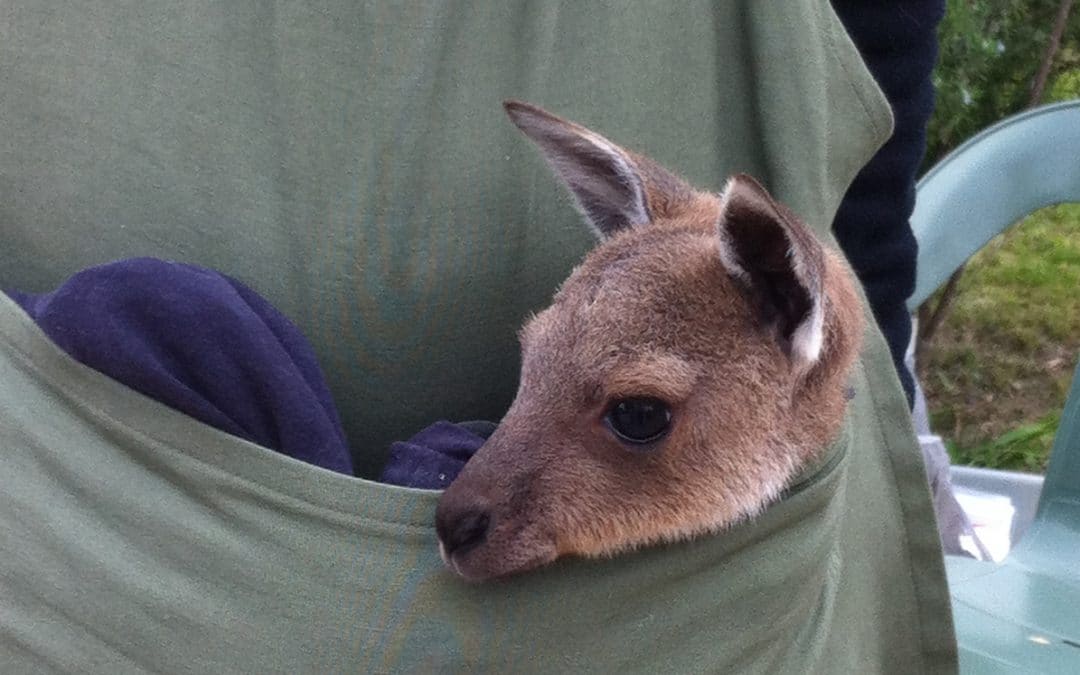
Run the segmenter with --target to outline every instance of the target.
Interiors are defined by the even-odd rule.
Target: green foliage
[[[947,0],[947,11],[939,29],[940,54],[934,80],[937,93],[936,110],[928,128],[927,168],[949,151],[980,130],[1028,106],[1034,77],[1039,69],[1061,0]],[[1043,101],[1080,97],[1080,9],[1079,5],[1074,8],[1053,65]]]
[[[1044,472],[1055,433],[1060,423],[1060,414],[1051,414],[1036,422],[1027,424],[1008,432],[993,440],[968,448],[961,448],[951,441],[946,443],[951,459],[955,464],[972,465],[998,469]]]
[[[1064,71],[1054,79],[1044,100],[1047,102],[1054,102],[1080,98],[1080,65],[1070,70]]]
[[[1021,349],[1035,349],[1049,344],[1080,343],[1080,248],[1080,204],[1066,204],[1041,211],[1005,234],[993,240],[973,258],[959,288],[964,300],[956,304],[951,319],[970,328],[979,335],[998,339],[1000,346]]]
[[[1080,204],[1065,204],[1039,211],[995,239],[971,259],[960,283],[951,314],[935,339],[922,366],[922,380],[928,398],[933,428],[946,437],[954,462],[1018,470],[1044,469],[1080,349],[1080,209]]]

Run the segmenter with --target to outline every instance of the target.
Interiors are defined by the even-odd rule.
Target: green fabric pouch
[[[192,421],[71,360],[48,341],[11,301],[0,298],[0,405],[5,421],[3,471],[8,478],[0,502],[7,548],[0,565],[4,602],[2,651],[7,672],[36,672],[46,664],[61,671],[236,672],[537,671],[726,672],[865,672],[881,656],[866,651],[918,654],[917,625],[889,635],[911,641],[887,645],[866,622],[878,594],[894,597],[891,612],[914,616],[902,585],[870,594],[850,587],[877,570],[849,571],[876,558],[876,551],[852,560],[845,544],[845,512],[852,508],[844,486],[853,454],[871,440],[848,424],[824,461],[760,518],[718,536],[602,561],[564,561],[538,573],[485,585],[467,585],[443,570],[431,526],[437,493],[389,487],[316,469]],[[870,544],[898,550],[899,541]]]
[[[43,291],[84,266],[138,254],[178,259],[227,271],[264,294],[308,334],[327,373],[363,476],[376,474],[388,445],[440,417],[497,419],[513,395],[517,367],[514,331],[528,312],[541,306],[591,242],[541,161],[502,117],[501,98],[525,98],[585,124],[705,185],[718,186],[735,170],[753,173],[824,235],[844,188],[889,131],[887,107],[826,2],[555,3],[366,2],[274,3],[204,0],[190,3],[6,2],[0,17],[0,286]],[[613,672],[950,672],[956,657],[941,557],[921,461],[884,343],[872,328],[852,382],[856,392],[845,429],[826,457],[761,517],[717,536],[599,561],[566,560],[534,574],[485,585],[466,585],[442,570],[432,526],[436,493],[395,488],[319,470],[203,426],[74,362],[50,343],[12,301],[0,301],[0,672]]]

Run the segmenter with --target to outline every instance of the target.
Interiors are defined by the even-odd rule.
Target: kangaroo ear
[[[743,284],[753,300],[763,324],[774,331],[783,349],[798,367],[808,367],[817,361],[821,352],[823,337],[823,293],[824,251],[810,230],[788,209],[775,201],[757,181],[747,175],[735,175],[728,183],[721,197],[721,214],[719,226],[720,256],[729,273]]]
[[[558,117],[538,107],[520,101],[505,101],[504,107],[514,124],[537,144],[548,163],[572,193],[579,209],[602,240],[626,228],[650,223],[651,219],[647,204],[643,179],[638,168],[629,153],[605,138],[581,126]]]

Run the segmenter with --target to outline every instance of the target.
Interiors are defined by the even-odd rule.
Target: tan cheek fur
[[[843,420],[847,374],[858,348],[862,327],[861,308],[845,264],[832,252],[826,256],[825,292],[826,298],[825,348],[821,359],[808,373],[792,375],[774,346],[760,343],[724,317],[743,311],[738,298],[729,298],[726,311],[711,305],[712,316],[686,322],[666,336],[658,317],[640,317],[640,324],[624,317],[634,311],[609,298],[594,302],[612,322],[589,331],[566,331],[562,319],[568,314],[552,312],[533,328],[535,341],[549,353],[562,353],[563,363],[548,362],[542,369],[560,384],[554,396],[568,399],[587,382],[604,382],[606,392],[625,395],[654,393],[674,402],[696,395],[696,409],[677,412],[680,427],[651,458],[617,457],[626,452],[597,428],[596,437],[580,439],[577,452],[563,445],[561,459],[548,466],[558,488],[546,499],[552,504],[550,516],[560,554],[608,555],[652,542],[678,540],[725,527],[752,516],[777,497],[797,471],[831,442]],[[598,293],[589,262],[579,270],[589,283],[567,283],[558,302],[568,308],[584,303],[585,295]],[[601,352],[611,344],[620,344],[623,351],[640,354],[609,370],[602,359],[582,361],[572,355]],[[720,352],[718,357],[697,367],[682,357],[665,355],[675,345],[685,352]],[[613,454],[609,462],[583,466],[578,454],[600,447]],[[653,283],[621,289],[622,296],[646,296],[659,290]],[[691,296],[696,285],[714,286],[722,281],[711,278],[680,280]],[[655,344],[639,344],[650,323]],[[568,409],[564,429],[580,411]],[[670,263],[659,253],[658,269]],[[664,304],[663,300],[645,300],[642,304]]]

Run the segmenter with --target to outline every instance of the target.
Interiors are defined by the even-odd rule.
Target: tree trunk
[[[1033,82],[1028,107],[1035,107],[1041,102],[1047,81],[1056,55],[1060,47],[1060,42],[1066,27],[1074,0],[1063,0],[1059,6],[1058,11],[1048,44],[1038,71]]]

